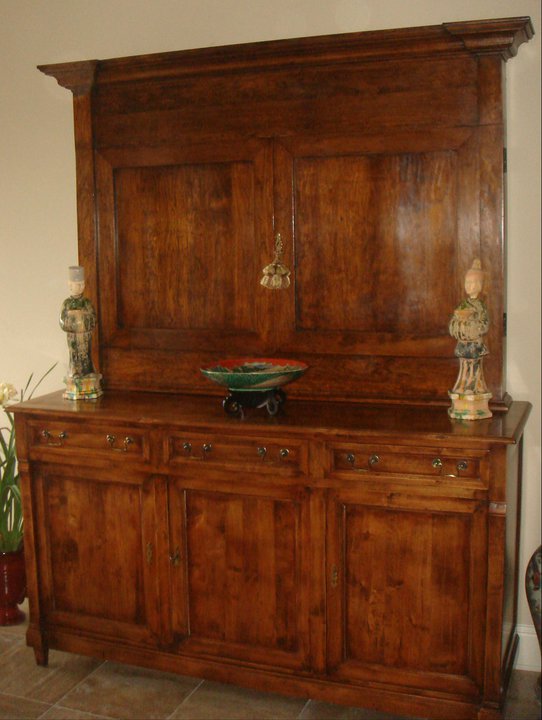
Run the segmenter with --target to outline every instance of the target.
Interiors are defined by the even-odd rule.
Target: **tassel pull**
[[[270,289],[284,289],[290,287],[290,270],[284,264],[282,260],[284,249],[280,233],[277,233],[275,240],[275,252],[273,262],[263,269],[263,276],[260,282],[261,285]]]

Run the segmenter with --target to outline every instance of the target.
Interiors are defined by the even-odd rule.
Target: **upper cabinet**
[[[456,377],[455,341],[448,334],[448,319],[463,295],[463,277],[476,257],[488,274],[486,300],[491,320],[485,371],[495,408],[507,406],[504,375],[503,98],[504,63],[534,33],[528,17],[301,39],[40,67],[74,92],[80,261],[86,268],[91,295],[99,314],[99,362],[107,387],[171,391],[214,392],[198,369],[224,357],[273,355],[306,361],[311,369],[291,388],[290,395],[340,399],[426,403],[445,402]],[[260,285],[263,268],[272,262],[277,232],[284,243],[283,263],[292,271],[290,287],[274,291]]]

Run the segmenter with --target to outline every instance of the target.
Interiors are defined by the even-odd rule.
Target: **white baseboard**
[[[523,625],[519,624],[515,627],[519,637],[519,646],[514,667],[520,670],[536,671],[540,672],[541,668],[541,654],[537,636],[533,625]]]

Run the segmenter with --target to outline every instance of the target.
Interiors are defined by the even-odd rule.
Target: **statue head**
[[[73,298],[82,295],[85,287],[85,278],[84,267],[80,266],[69,266],[69,272],[68,285],[70,294]]]
[[[472,264],[471,268],[467,272],[465,276],[465,290],[469,298],[476,299],[482,290],[484,279],[484,273],[481,267],[481,263],[479,259],[475,259]]]

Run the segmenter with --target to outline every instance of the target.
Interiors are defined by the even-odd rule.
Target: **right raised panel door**
[[[494,234],[487,234],[479,198],[489,183],[489,160],[484,154],[491,130],[463,127],[352,136],[282,138],[275,143],[275,225],[284,235],[288,264],[296,270],[293,288],[273,299],[284,306],[275,312],[277,344],[283,354],[305,360],[312,370],[291,392],[313,396],[342,396],[378,399],[446,399],[457,372],[454,344],[448,330],[448,320],[464,294],[463,279],[474,258],[480,258],[489,278],[487,300],[494,321],[488,339],[492,351],[484,369],[495,400],[499,398],[501,288],[499,245]]]
[[[328,599],[328,672],[344,680],[378,683],[476,696],[482,683],[485,585],[486,511],[478,500],[438,498],[411,493],[347,489],[332,492],[328,513],[327,595]]]

